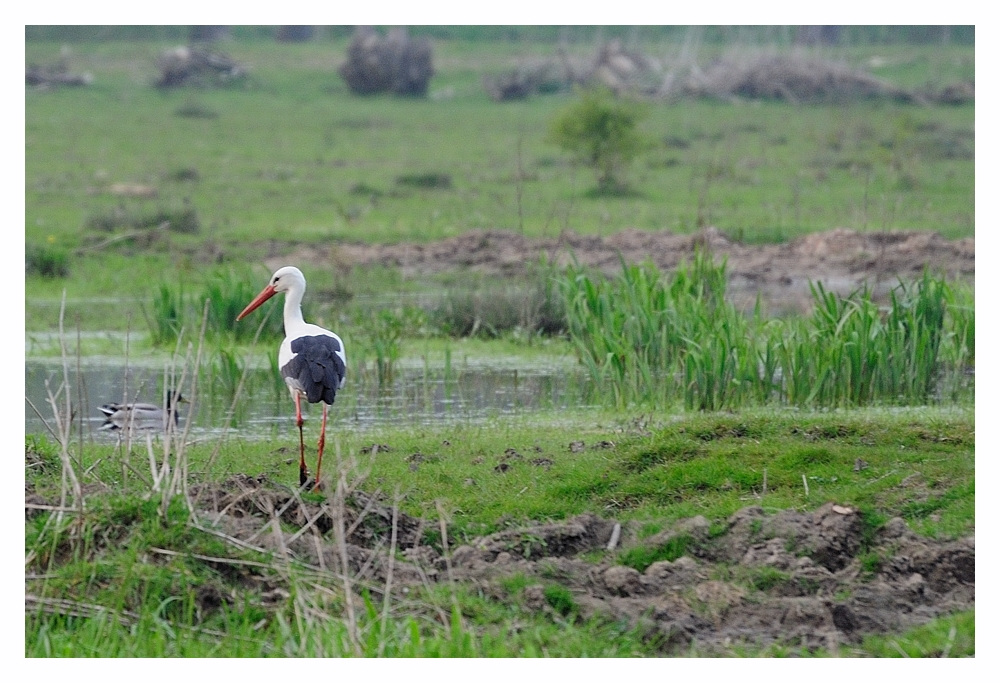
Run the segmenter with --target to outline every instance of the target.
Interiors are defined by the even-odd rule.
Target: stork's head
[[[304,275],[296,266],[285,266],[275,271],[266,287],[247,306],[237,317],[238,322],[278,292],[288,292],[296,289],[300,295],[305,292],[306,283]]]
[[[285,266],[275,271],[269,282],[269,286],[274,288],[275,292],[284,292],[293,288],[297,285],[304,290],[306,282],[303,274],[296,266]]]

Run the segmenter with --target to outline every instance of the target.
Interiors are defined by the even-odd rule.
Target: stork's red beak
[[[236,320],[240,321],[250,313],[274,295],[276,292],[275,288],[270,284],[262,290],[253,301],[251,301],[241,313],[237,316]]]

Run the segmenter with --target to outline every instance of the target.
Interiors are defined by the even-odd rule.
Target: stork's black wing
[[[337,339],[324,335],[298,337],[291,342],[291,349],[295,356],[280,370],[283,376],[295,379],[306,394],[308,402],[315,403],[322,401],[333,405],[336,394],[346,374],[346,366],[340,354],[341,346]]]

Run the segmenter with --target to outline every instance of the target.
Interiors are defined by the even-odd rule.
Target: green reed
[[[186,315],[187,304],[182,290],[179,286],[175,287],[165,284],[161,284],[151,302],[151,312],[147,312],[144,306],[142,308],[150,330],[152,344],[159,346],[174,345],[180,334]]]
[[[411,306],[403,306],[395,309],[384,308],[373,311],[356,309],[354,313],[353,327],[358,339],[363,368],[367,357],[373,357],[377,384],[381,387],[390,385],[395,379],[399,362],[402,354],[402,343],[405,338],[422,335],[426,330],[427,318],[422,309]],[[361,377],[365,374],[362,368]]]
[[[773,403],[820,407],[863,406],[877,403],[923,404],[946,397],[956,401],[967,395],[972,383],[965,368],[974,364],[974,307],[967,289],[957,289],[926,272],[914,283],[901,282],[889,292],[887,305],[880,305],[866,286],[846,296],[827,291],[820,283],[811,285],[814,307],[810,317],[767,319],[758,305],[748,316],[726,301],[726,263],[715,264],[710,255],[699,252],[667,278],[651,265],[623,265],[620,276],[610,279],[593,277],[577,266],[569,269],[561,281],[570,336],[597,389],[613,404],[644,403],[659,405],[681,402],[687,409],[718,410]]]
[[[220,271],[213,276],[198,293],[193,295],[185,292],[180,284],[161,284],[151,303],[151,311],[146,316],[154,345],[171,345],[176,343],[182,329],[195,329],[200,326],[201,314],[206,300],[210,303],[205,337],[214,340],[249,342],[254,338],[260,325],[264,325],[261,335],[262,339],[276,340],[282,337],[282,319],[280,312],[271,310],[273,304],[260,310],[266,315],[255,321],[236,323],[236,317],[259,291],[257,284],[226,271]]]
[[[210,301],[208,327],[216,335],[226,335],[237,341],[251,341],[261,320],[240,323],[236,322],[236,317],[256,295],[260,288],[258,284],[236,277],[233,273],[224,271],[209,280],[202,291],[200,301]],[[269,313],[262,338],[282,338],[282,325],[281,316],[265,309],[264,313]]]

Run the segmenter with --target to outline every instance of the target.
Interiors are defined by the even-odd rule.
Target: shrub
[[[591,89],[581,91],[579,100],[556,117],[552,123],[549,138],[554,143],[578,157],[580,161],[594,170],[599,192],[617,194],[628,190],[625,176],[628,166],[636,157],[651,145],[637,129],[637,124],[645,114],[638,103],[618,100],[607,89]]]

